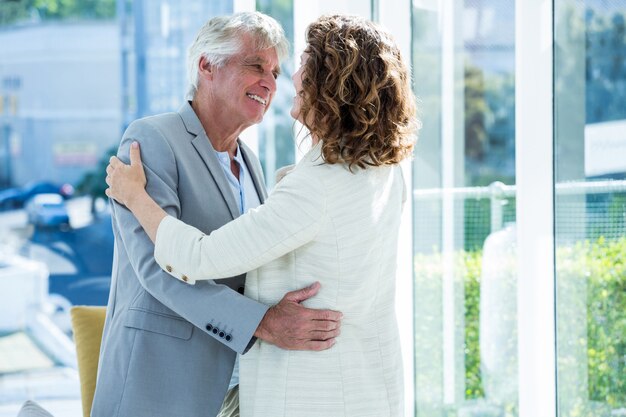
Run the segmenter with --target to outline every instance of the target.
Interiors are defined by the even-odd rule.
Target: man
[[[116,242],[110,295],[103,338],[96,391],[92,411],[92,417],[128,416],[132,417],[217,416],[230,387],[227,407],[230,414],[236,394],[237,372],[233,372],[237,354],[244,354],[258,337],[285,349],[323,350],[331,346],[339,332],[340,313],[324,310],[308,310],[298,303],[316,294],[319,284],[286,294],[279,304],[269,307],[243,296],[245,276],[212,282],[191,286],[170,278],[153,260],[153,245],[127,208],[113,204],[113,225]],[[261,121],[275,93],[280,60],[286,56],[288,47],[283,31],[275,20],[260,13],[242,13],[231,16],[211,19],[200,31],[189,53],[190,99],[178,112],[150,117],[133,122],[125,133],[117,155],[128,161],[130,143],[140,142],[148,182],[147,191],[168,213],[208,233],[263,202],[266,196],[259,161],[237,137],[244,129]]]

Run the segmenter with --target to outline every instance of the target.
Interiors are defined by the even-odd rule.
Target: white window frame
[[[557,413],[556,387],[555,284],[554,228],[553,105],[553,0],[517,0],[515,44],[516,54],[515,92],[516,96],[516,172],[517,194],[516,203],[517,223],[518,277],[518,317],[519,417],[555,417]]]
[[[413,286],[414,282],[413,273],[413,197],[412,170],[411,161],[402,164],[406,189],[408,197],[404,205],[401,220],[398,247],[398,266],[396,278],[396,312],[398,321],[404,369],[404,402],[405,416],[415,416],[414,338],[414,325]],[[406,64],[411,66],[411,14],[412,2],[407,0],[389,0],[385,1],[373,1],[372,14],[393,36],[399,47]]]
[[[553,89],[553,0],[516,0],[515,35],[516,65],[515,80],[516,102],[516,195],[518,268],[518,361],[519,417],[557,417],[556,344],[554,228]],[[450,145],[451,129],[454,124],[454,100],[450,100],[451,92],[444,87],[442,101],[445,108],[442,130],[443,188],[454,187],[455,170],[459,169],[454,161]],[[451,56],[454,52],[450,38],[454,37],[453,8],[460,6],[451,0],[434,0],[442,12],[443,54],[443,83],[453,78]],[[414,415],[415,409],[413,404],[407,410],[406,415]],[[451,392],[445,392],[444,399],[451,399]],[[398,23],[392,27],[402,26]]]

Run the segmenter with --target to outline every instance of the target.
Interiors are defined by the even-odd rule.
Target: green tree
[[[585,55],[585,82],[585,99],[587,111],[586,118],[587,123],[594,123],[613,120],[620,120],[626,118],[626,99],[623,93],[626,89],[626,13],[615,12],[612,16],[605,11],[588,8],[586,14],[585,28],[579,28],[584,31],[586,46]]]
[[[514,164],[515,98],[514,75],[510,73],[487,73],[470,63],[466,63],[464,75],[464,103],[465,153],[468,184],[474,186],[487,185],[495,181],[501,181],[508,184],[515,183],[513,168]]]
[[[111,147],[106,153],[98,162],[96,168],[86,173],[76,187],[76,191],[81,194],[91,196],[92,200],[91,210],[94,214],[96,213],[95,204],[98,198],[107,198],[105,191],[107,185],[105,181],[106,173],[106,168],[109,162],[110,157],[117,154],[117,147]]]
[[[26,19],[29,15],[27,6],[25,7],[26,0],[18,0],[14,1],[6,0],[0,0],[0,26],[9,24],[18,21]]]
[[[116,0],[0,0],[0,26],[14,23],[37,16],[40,20],[89,19],[114,19],[116,10]]]
[[[491,117],[491,112],[487,104],[485,97],[485,85],[483,71],[469,64],[465,66],[465,75],[464,79],[465,91],[465,153],[466,157],[481,161],[485,155],[488,139],[486,123],[486,119]]]

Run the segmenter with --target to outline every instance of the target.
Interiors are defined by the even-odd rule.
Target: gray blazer
[[[215,282],[207,281],[193,287],[173,279],[158,266],[153,258],[154,246],[130,211],[113,202],[112,215],[115,244],[111,286],[101,350],[96,390],[91,415],[95,417],[125,416],[129,417],[216,416],[227,391],[237,351],[244,354],[254,343],[253,334],[269,306],[242,296],[245,275]],[[147,179],[147,191],[169,214],[208,233],[239,216],[237,204],[213,149],[199,120],[188,102],[175,112],[137,120],[130,125],[123,136],[118,153],[119,158],[128,162],[129,146],[135,140],[139,142]],[[267,198],[259,161],[241,141],[240,147],[262,203]]]

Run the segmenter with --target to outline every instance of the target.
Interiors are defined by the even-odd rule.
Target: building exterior
[[[0,33],[0,126],[0,186],[20,186],[32,180],[49,180],[54,182],[76,184],[87,171],[93,168],[98,160],[119,141],[121,124],[120,41],[118,24],[114,21],[99,22],[53,23],[5,28]]]
[[[233,13],[233,0],[206,1],[194,0],[182,2],[167,1],[159,2],[138,0],[131,2],[118,2],[118,17],[121,30],[121,64],[122,72],[121,85],[123,97],[122,108],[125,126],[136,118],[176,110],[184,102],[187,89],[187,50],[201,27],[210,17]]]

